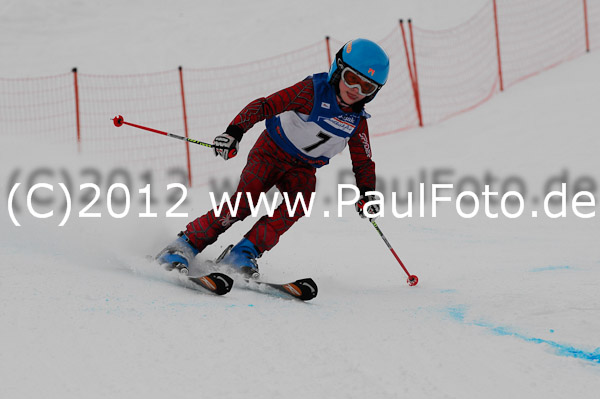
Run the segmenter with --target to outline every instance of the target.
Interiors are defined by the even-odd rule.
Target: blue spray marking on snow
[[[466,325],[472,325],[484,328],[499,336],[510,336],[528,342],[539,344],[545,344],[555,349],[557,354],[561,356],[571,357],[588,361],[595,363],[600,364],[600,346],[593,351],[587,351],[553,341],[539,338],[531,337],[513,330],[507,327],[499,326],[494,326],[493,324],[483,321],[466,322],[465,317],[467,308],[464,304],[452,307],[445,308],[447,314],[454,320]],[[554,330],[549,331],[554,333]]]
[[[566,265],[563,265],[559,266],[551,266],[535,268],[530,270],[530,272],[540,272],[547,271],[566,270],[570,270],[574,269],[570,266]]]
[[[450,317],[457,321],[464,323],[465,321],[465,317],[466,311],[467,309],[465,305],[458,305],[460,306],[446,308],[446,310]]]

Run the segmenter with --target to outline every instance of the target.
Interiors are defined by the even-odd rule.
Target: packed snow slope
[[[303,47],[323,39],[328,35],[339,40],[365,36],[375,40],[389,34],[401,18],[414,18],[423,28],[438,29],[454,26],[467,19],[482,7],[485,0],[454,0],[451,6],[443,0],[432,0],[425,2],[418,0],[373,0],[365,10],[364,2],[357,0],[306,0],[299,2],[264,0],[251,2],[243,0],[230,0],[225,3],[191,0],[174,0],[167,2],[155,0],[105,0],[101,2],[89,0],[1,0],[0,8],[0,77],[13,77],[51,75],[65,73],[75,66],[84,73],[115,74],[144,73],[171,69],[181,65],[192,68],[234,65],[266,58]]]
[[[408,287],[405,275],[372,226],[347,206],[337,218],[336,183],[351,182],[347,151],[317,173],[319,182],[313,215],[298,222],[259,262],[264,279],[278,283],[311,276],[320,287],[319,296],[306,304],[237,288],[221,298],[179,286],[174,277],[145,261],[144,255],[157,253],[190,220],[210,208],[207,188],[189,190],[187,202],[176,211],[190,213],[188,218],[167,218],[162,207],[153,208],[158,218],[138,218],[145,207],[136,187],[132,189],[132,210],[121,220],[108,214],[105,190],[94,211],[103,213],[101,218],[72,217],[60,228],[63,212],[59,186],[65,169],[71,177],[91,168],[104,175],[114,166],[61,147],[29,142],[14,132],[0,135],[2,198],[0,217],[0,398],[164,398],[326,398],[595,398],[600,390],[600,332],[598,185],[600,178],[599,144],[600,54],[591,53],[520,83],[473,111],[437,125],[372,140],[379,188],[386,197],[386,213],[377,222],[419,285]],[[258,10],[246,2],[200,4],[191,1],[149,6],[141,2],[99,4],[77,1],[54,2],[23,1],[0,3],[1,32],[8,32],[22,63],[2,57],[0,72],[41,75],[77,64],[99,72],[140,72],[140,59],[152,59],[152,42],[167,46],[174,37],[158,35],[165,27],[199,30],[162,53],[176,64],[203,60],[190,55],[203,45],[231,62],[238,61],[225,46],[263,42],[276,51],[314,41],[324,31],[337,37],[367,36],[376,39],[387,7],[397,13],[388,25],[407,15],[395,1],[376,2],[366,13],[362,2],[285,4],[269,0]],[[442,191],[454,201],[439,203],[437,217],[432,217],[430,192],[421,218],[416,200],[413,217],[397,218],[392,214],[391,191],[398,192],[399,212],[406,211],[406,189],[418,196],[418,181],[430,186],[435,174],[440,181],[476,191],[492,180],[493,191],[518,191],[525,197],[523,215],[513,219],[503,215],[499,202],[490,208],[499,218],[486,217],[483,200],[478,215],[470,220],[457,215],[455,191]],[[53,192],[43,188],[32,200],[38,213],[56,212],[45,220],[26,217],[27,193],[17,192],[13,203],[21,228],[10,219],[7,200],[15,183],[31,180],[55,185]],[[468,17],[482,3],[464,1],[464,12],[439,0],[430,9],[413,1],[405,6],[435,20],[445,8],[450,18]],[[566,217],[553,219],[544,213],[544,191],[560,190],[560,181],[567,181]],[[228,243],[236,243],[253,222],[252,218],[235,225],[201,256],[214,259]],[[592,218],[577,217],[571,205],[576,190],[595,194],[594,206],[576,208]],[[107,60],[92,49],[109,51],[108,45],[128,48],[125,56]],[[73,45],[79,52],[40,63],[45,51],[61,51]],[[273,38],[269,23],[289,25],[287,33]],[[259,131],[255,131],[241,145],[251,146]],[[128,40],[146,43],[140,48],[126,45]],[[516,207],[509,204],[504,211],[516,214]],[[473,210],[465,200],[463,212]],[[172,19],[179,12],[182,24]]]

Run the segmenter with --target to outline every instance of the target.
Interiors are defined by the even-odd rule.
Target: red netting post
[[[501,58],[500,42],[499,27],[498,20],[497,5],[497,1],[493,0],[494,19],[495,25],[495,30],[497,50],[498,70],[500,87],[500,91],[503,91],[504,88],[503,83],[502,65]]]
[[[413,90],[414,99],[415,101],[415,105],[419,120],[419,125],[423,127],[419,97],[417,92],[414,75],[413,74],[413,68],[411,65],[406,36],[402,18],[399,21],[402,35],[405,52],[405,57],[407,62],[407,66],[409,73],[409,77],[410,77]]]
[[[409,72],[409,76],[411,80],[411,82],[413,86],[413,91],[414,89],[414,81],[411,63],[410,64],[410,59],[408,49],[407,41],[402,19],[399,20],[402,35],[405,52],[405,55]]]
[[[77,69],[76,67],[72,69],[74,80],[74,86],[75,102],[76,120],[77,140],[78,150],[80,153],[81,147],[81,137],[80,120],[79,99],[78,80]]]
[[[331,67],[332,61],[331,57],[330,44],[330,37],[328,36],[325,37],[327,54],[328,62],[328,69],[330,65]]]
[[[420,94],[418,80],[417,66],[416,62],[415,49],[414,38],[411,19],[408,20],[410,34],[412,54],[413,67],[414,85],[415,94],[417,103],[417,107],[419,118],[419,126],[423,128],[422,111],[421,112]]]
[[[182,66],[179,66],[179,71],[180,85],[182,101],[183,117],[184,125],[185,137],[189,139],[188,129],[187,114],[185,97],[183,77]],[[187,165],[188,177],[188,181],[189,187],[192,187],[191,159],[190,155],[189,142],[185,142],[186,149]]]
[[[586,45],[586,52],[590,52],[589,30],[588,21],[588,15],[587,0],[583,0],[584,16],[585,31]]]

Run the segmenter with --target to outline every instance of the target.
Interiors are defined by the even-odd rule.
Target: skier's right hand
[[[216,156],[220,156],[227,160],[236,156],[238,151],[239,145],[238,140],[226,133],[224,133],[215,137],[213,144],[213,149]]]

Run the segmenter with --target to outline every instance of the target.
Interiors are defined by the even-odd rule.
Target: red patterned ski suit
[[[237,199],[237,193],[242,193],[239,207],[235,219],[231,216],[226,205],[222,210],[221,215],[217,218],[212,210],[188,224],[185,233],[193,245],[200,251],[217,240],[218,236],[230,227],[232,223],[246,218],[251,213],[246,193],[250,193],[255,205],[261,192],[268,192],[274,185],[282,193],[287,192],[292,206],[298,195],[302,195],[307,205],[312,193],[315,191],[316,180],[314,167],[290,155],[274,143],[265,129],[250,152],[247,163],[241,174],[240,181],[232,200]],[[292,86],[277,92],[266,98],[256,99],[246,106],[232,121],[227,131],[245,132],[257,123],[286,111],[292,111],[308,115],[312,112],[314,91],[313,80],[309,78]],[[275,211],[272,217],[266,215],[259,219],[245,236],[249,240],[254,243],[260,253],[271,249],[278,243],[280,236],[288,230],[305,213],[301,206],[297,206],[295,213],[290,216],[285,200]],[[371,158],[367,121],[362,117],[355,133],[348,142],[357,186],[362,193],[375,189],[375,165]],[[342,108],[346,113],[352,110]]]

